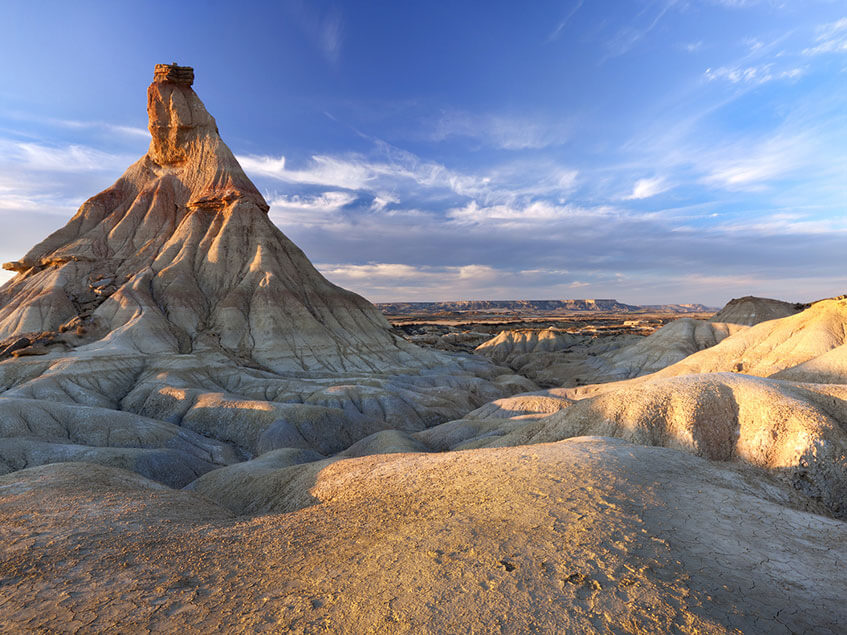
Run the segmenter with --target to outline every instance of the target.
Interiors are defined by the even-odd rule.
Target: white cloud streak
[[[633,20],[631,24],[621,30],[611,39],[606,43],[609,51],[604,60],[610,59],[627,53],[634,47],[657,26],[662,19],[672,8],[678,4],[678,0],[659,0],[658,2],[650,3],[648,7],[658,4],[658,8],[652,18],[643,24],[637,24],[637,20]],[[637,17],[647,12],[647,7]]]
[[[707,68],[704,75],[709,81],[724,80],[734,84],[744,83],[760,85],[771,81],[785,79],[796,79],[804,74],[804,69],[799,67],[790,68],[785,70],[775,70],[773,63],[754,66],[728,66],[715,69]]]
[[[485,145],[508,150],[540,149],[564,144],[571,138],[573,125],[569,120],[547,121],[540,115],[532,117],[522,117],[488,114],[476,114],[454,111],[443,114],[437,122],[431,135],[431,141],[441,141],[454,137],[463,137],[473,139]]]
[[[418,266],[399,263],[373,263],[363,264],[316,264],[319,271],[335,283],[363,294],[373,301],[439,301],[463,299],[519,298],[536,299],[551,299],[557,297],[572,297],[572,289],[583,289],[591,286],[589,282],[577,280],[565,270],[553,269],[512,270],[484,264],[474,264],[459,266]],[[514,288],[523,288],[523,292],[516,292]]]
[[[117,166],[128,166],[134,159],[128,156],[109,153],[82,145],[50,146],[37,143],[12,141],[0,139],[0,163],[22,171],[53,172],[73,173],[111,171]]]
[[[576,0],[572,7],[549,35],[546,39],[547,44],[556,40],[557,40],[570,21],[577,12],[584,4],[584,0]]]
[[[740,142],[731,147],[722,149],[722,153],[713,153],[710,159],[710,165],[703,179],[705,183],[715,185],[729,189],[754,189],[774,180],[783,178],[808,168],[814,157],[814,145],[808,136],[800,134],[792,135],[781,133],[757,142]]]
[[[333,216],[345,207],[356,201],[357,197],[349,192],[329,191],[316,196],[298,195],[277,195],[269,198],[270,209],[269,214],[274,221],[284,227],[294,224],[304,226],[325,224],[332,221]]]
[[[593,209],[579,207],[572,205],[556,205],[544,200],[534,200],[523,206],[515,205],[499,205],[481,206],[476,200],[472,200],[465,206],[448,210],[447,217],[460,224],[484,224],[490,227],[495,224],[536,224],[541,225],[554,221],[579,218],[596,218],[609,215],[610,209],[601,207]]]
[[[650,198],[668,190],[670,187],[667,183],[665,178],[661,177],[647,178],[640,179],[634,184],[632,193],[625,197],[625,200],[637,200]]]
[[[380,141],[376,143],[377,160],[356,153],[342,156],[314,155],[304,167],[290,170],[285,157],[246,155],[238,156],[238,160],[249,175],[269,178],[294,185],[320,186],[368,193],[376,209],[399,202],[397,192],[404,192],[407,199],[414,196],[443,200],[445,196],[465,198],[477,198],[488,204],[509,202],[541,195],[565,195],[577,186],[579,173],[575,170],[556,163],[522,162],[507,163],[503,168],[493,168],[486,174],[466,174],[452,170],[439,163],[424,160],[413,154]]]
[[[804,50],[803,54],[813,56],[828,53],[843,53],[847,52],[847,17],[831,23],[824,25],[818,28],[818,33],[814,45]]]
[[[312,42],[328,63],[336,64],[340,57],[343,41],[344,21],[340,9],[336,6],[330,6],[326,12],[321,12],[314,3],[309,3],[301,0],[284,5],[290,9],[301,30]]]

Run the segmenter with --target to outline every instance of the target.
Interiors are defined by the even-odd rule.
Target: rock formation
[[[738,324],[718,323],[688,318],[680,318],[664,326],[648,336],[624,335],[595,337],[571,334],[557,329],[504,331],[476,348],[477,352],[500,364],[505,364],[543,386],[573,386],[614,381],[650,374],[677,362],[696,352],[713,346],[728,336],[746,328]]]
[[[553,441],[583,435],[616,436],[632,442],[680,449],[716,460],[744,462],[770,470],[794,488],[823,503],[831,514],[847,518],[847,334],[847,298],[820,300],[802,312],[750,326],[678,320],[637,344],[613,353],[609,358],[625,365],[626,359],[666,361],[664,342],[690,341],[698,346],[723,336],[720,342],[653,373],[625,380],[538,392],[501,399],[460,418],[415,435],[438,450],[519,445]],[[699,330],[706,338],[689,337]]]
[[[634,443],[680,449],[717,461],[740,461],[771,470],[785,479],[797,490],[822,503],[835,516],[847,518],[847,396],[847,385],[804,384],[751,377],[732,373],[710,373],[654,380],[648,383],[612,391],[579,402],[547,417],[512,427],[508,434],[494,441],[495,445],[521,445],[553,441],[587,434],[618,437]],[[433,435],[438,428],[426,432]]]
[[[519,356],[534,353],[544,353],[564,350],[585,341],[585,337],[578,336],[556,328],[547,328],[541,330],[533,329],[511,330],[504,330],[494,337],[481,344],[476,348],[476,352],[480,353],[499,363],[505,363]]]
[[[159,64],[148,93],[149,128],[152,138],[149,151],[109,188],[86,202],[68,224],[29,251],[19,262],[9,265],[21,274],[0,290],[0,339],[18,338],[35,333],[76,331],[62,339],[73,346],[96,341],[90,348],[119,347],[138,353],[212,353],[276,372],[311,370],[338,372],[384,367],[421,354],[392,337],[384,319],[367,301],[324,280],[304,255],[267,219],[268,206],[221,139],[215,122],[192,89],[193,70]]]
[[[742,331],[712,347],[695,354],[659,372],[659,376],[676,376],[685,374],[719,372],[737,372],[764,377],[773,377],[820,383],[847,383],[847,298],[831,298],[814,303],[804,311],[779,319],[762,322]]]
[[[18,440],[0,445],[0,471],[60,460],[84,460],[125,467],[170,484],[182,484],[208,469],[279,448],[292,447],[332,454],[388,426],[414,431],[461,414],[491,399],[528,388],[526,380],[502,376],[507,372],[480,359],[421,349],[394,335],[384,317],[366,300],[327,281],[267,216],[268,206],[220,137],[216,123],[192,89],[192,68],[158,64],[146,98],[151,140],[149,151],[109,188],[85,202],[71,221],[7,267],[18,274],[0,289],[0,381],[0,409],[13,410],[30,428],[4,426],[2,437]],[[141,440],[92,433],[68,439],[77,418],[106,422],[112,412],[118,421],[132,420],[139,430],[157,430]],[[198,449],[217,444],[228,448],[208,456]],[[21,403],[40,404],[29,414]]]
[[[725,322],[750,326],[765,321],[790,316],[802,310],[808,305],[795,304],[773,299],[746,296],[741,298],[733,299],[710,319],[714,322]]]

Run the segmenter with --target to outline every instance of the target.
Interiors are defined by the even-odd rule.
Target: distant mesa
[[[413,302],[377,303],[376,305],[385,315],[432,314],[449,312],[460,313],[487,312],[500,312],[514,314],[583,312],[614,312],[621,313],[654,311],[658,312],[685,313],[708,312],[714,310],[701,304],[648,305],[642,306],[625,304],[613,299],[565,299],[561,300],[468,300],[441,302]]]

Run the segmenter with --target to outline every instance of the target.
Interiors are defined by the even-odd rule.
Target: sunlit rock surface
[[[76,464],[45,466],[0,478],[0,538],[3,542],[0,626],[5,630],[135,630],[347,632],[707,632],[838,632],[847,617],[843,563],[847,554],[847,524],[799,508],[796,493],[752,469],[709,461],[674,450],[633,445],[614,439],[580,438],[553,444],[436,454],[378,455],[323,464],[313,462],[263,485],[264,505],[287,512],[239,518],[191,492],[170,490],[122,470]]]
[[[569,386],[615,381],[650,374],[677,362],[696,352],[712,346],[746,327],[731,323],[719,323],[689,318],[680,318],[669,323],[648,336],[622,335],[595,337],[574,334],[551,328],[540,330],[529,329],[504,331],[476,348],[476,352],[500,364],[505,364],[542,385]]]
[[[703,342],[715,341],[714,333],[725,336],[718,343],[653,373],[627,380],[537,392],[497,400],[464,417],[423,431],[418,436],[436,450],[518,445],[559,440],[582,435],[618,436],[631,442],[675,448],[719,461],[743,462],[764,468],[838,517],[847,517],[847,312],[847,298],[836,298],[818,301],[802,312],[748,327],[717,323],[699,323],[714,329]],[[669,335],[692,334],[690,324],[671,329],[680,319],[643,340],[660,342]],[[650,359],[651,349],[641,343],[615,353],[617,359],[631,358],[639,351],[642,359]],[[652,352],[659,356],[663,348],[657,345]]]

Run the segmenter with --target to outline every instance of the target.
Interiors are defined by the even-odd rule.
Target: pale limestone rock
[[[521,354],[564,350],[586,339],[562,330],[550,327],[542,330],[527,329],[523,330],[505,330],[477,347],[476,351],[485,355],[498,362],[503,363],[507,362],[510,357]]]
[[[720,344],[693,355],[659,372],[658,376],[675,376],[685,374],[729,371],[765,377],[775,377],[800,381],[828,383],[847,383],[847,298],[822,300],[801,312],[790,316],[757,324],[724,340]]]
[[[655,373],[621,381],[552,390],[501,399],[478,409],[475,421],[468,415],[417,435],[434,449],[459,449],[544,442],[587,434],[618,436],[633,442],[678,448],[716,460],[745,462],[768,469],[813,499],[823,502],[831,515],[847,516],[847,345],[844,326],[847,322],[847,298],[835,298],[817,302],[801,313],[747,327],[729,324],[677,320],[635,345],[613,354],[616,359],[662,360],[662,341],[712,344],[718,335],[723,340]],[[545,399],[562,404],[547,416],[539,406]],[[653,351],[646,345],[652,339],[657,345]]]
[[[408,433],[400,430],[385,430],[373,434],[357,442],[336,456],[350,458],[381,454],[425,452],[430,451],[427,446]]]

